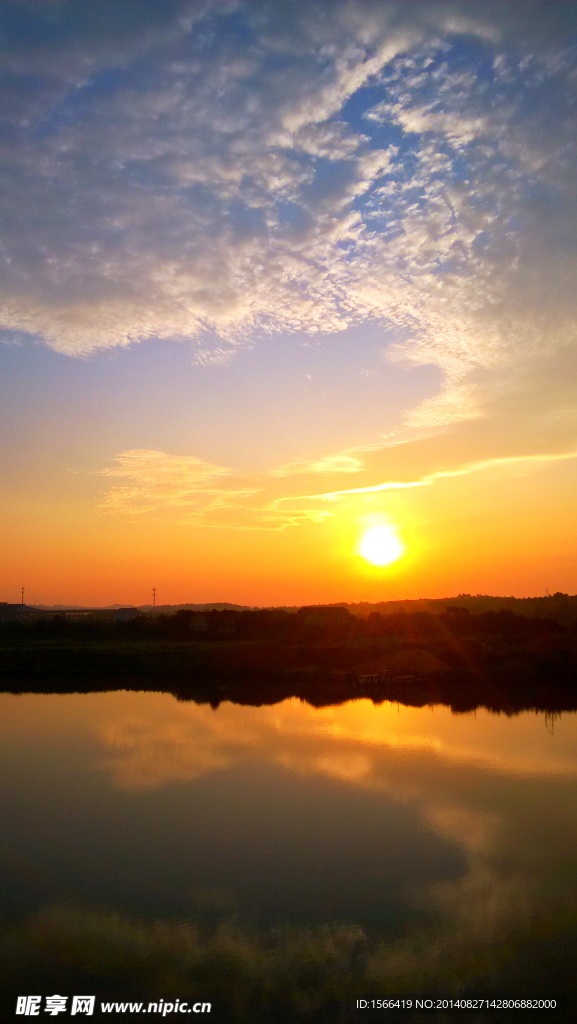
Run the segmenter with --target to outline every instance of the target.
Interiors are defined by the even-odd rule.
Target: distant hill
[[[385,615],[422,612],[433,614],[443,614],[450,609],[461,608],[475,615],[503,610],[507,610],[521,616],[554,619],[566,627],[577,624],[577,595],[570,595],[559,592],[549,596],[523,598],[461,594],[455,597],[393,601],[386,601],[375,603],[364,602],[341,605],[354,614],[365,616],[375,612]]]
[[[70,604],[57,604],[53,605],[35,604],[28,606],[23,606],[37,610],[50,612],[67,611],[88,611],[92,610],[97,611],[111,611],[135,607],[130,605],[114,603],[106,606],[90,606]]]
[[[172,614],[182,610],[199,612],[216,611],[243,611],[254,610],[254,606],[246,606],[232,603],[222,602],[217,603],[199,604],[186,603],[171,605],[156,605],[155,612],[158,614]],[[152,605],[148,604],[143,606],[138,606],[138,610],[146,614],[152,613]]]
[[[365,617],[375,612],[387,616],[405,613],[412,614],[421,612],[438,615],[457,609],[462,609],[474,615],[507,610],[517,615],[555,620],[565,627],[577,626],[577,596],[558,592],[550,596],[521,598],[502,596],[460,594],[456,596],[434,599],[427,598],[408,600],[348,603],[343,601],[330,604],[307,606],[309,611],[344,608],[354,615]],[[250,611],[262,609],[290,612],[298,612],[301,606],[249,606],[226,602],[186,603],[170,605],[157,605],[155,610],[157,615],[170,615],[182,611],[202,612],[219,611]],[[35,609],[45,611],[75,610],[89,611],[85,606],[37,605]],[[152,614],[152,605],[137,606],[142,614]],[[107,609],[114,610],[128,607],[120,604],[110,604]]]

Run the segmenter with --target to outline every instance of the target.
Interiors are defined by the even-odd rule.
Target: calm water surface
[[[16,991],[74,991],[74,985],[115,998],[212,997],[228,1019],[337,1019],[344,995],[431,992],[556,996],[570,1006],[577,918],[577,716],[455,714],[441,706],[418,709],[361,700],[318,710],[294,699],[266,708],[223,704],[214,710],[162,694],[117,692],[101,694],[0,696],[1,767],[2,957],[7,970],[4,995],[7,1007]]]

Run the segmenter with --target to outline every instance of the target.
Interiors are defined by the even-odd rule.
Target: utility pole
[[[22,585],[21,590],[21,601],[22,607],[24,604],[24,595],[25,589]]]
[[[156,593],[156,589],[154,586],[152,589],[153,601],[152,610],[154,616],[155,609]]]

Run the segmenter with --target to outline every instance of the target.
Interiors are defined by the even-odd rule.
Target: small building
[[[379,686],[393,682],[394,678],[393,674],[390,669],[386,668],[373,673],[362,674],[359,678],[359,685],[366,688]]]
[[[0,602],[0,621],[15,621],[19,620],[28,614],[29,610],[27,606],[22,604],[10,604],[6,602]]]
[[[113,613],[113,617],[115,621],[129,621],[139,616],[140,613],[138,608],[133,606],[114,609]]]

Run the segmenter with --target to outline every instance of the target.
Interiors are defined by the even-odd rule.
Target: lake
[[[459,997],[556,999],[569,1021],[574,1004],[574,951],[577,934],[577,715],[455,713],[441,705],[419,708],[360,700],[318,709],[294,698],[272,706],[198,705],[161,693],[117,692],[57,695],[0,695],[2,920],[3,1000],[11,1020],[17,994],[95,992],[98,1000],[212,1000],[211,1020],[369,1020],[354,1008],[358,997]],[[537,1011],[530,1019],[561,1019],[557,1011]],[[494,1019],[488,1010],[469,1019]]]

